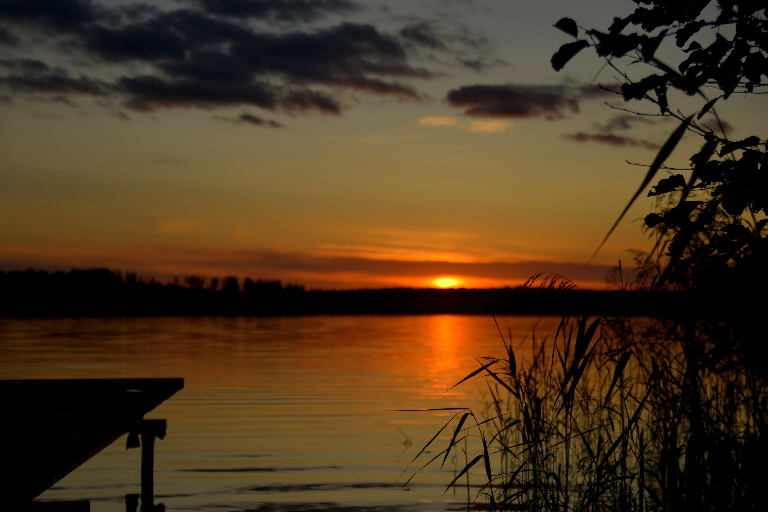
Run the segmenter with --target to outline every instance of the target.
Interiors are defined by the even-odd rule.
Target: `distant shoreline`
[[[219,316],[387,315],[458,314],[515,315],[571,313],[597,315],[662,316],[695,312],[701,313],[701,305],[707,303],[689,292],[554,290],[535,288],[454,289],[404,288],[345,290],[307,290],[297,285],[282,285],[279,281],[247,280],[241,284],[234,278],[224,279],[206,287],[204,281],[189,280],[187,285],[143,280],[106,269],[48,273],[44,271],[0,272],[0,317],[42,318],[49,317]]]

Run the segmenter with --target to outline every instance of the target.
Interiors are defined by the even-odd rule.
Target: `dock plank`
[[[66,475],[127,432],[149,412],[184,387],[183,378],[167,379],[75,379],[53,380],[0,380],[0,439],[3,445],[3,455],[0,459],[0,494],[4,503],[28,503]]]

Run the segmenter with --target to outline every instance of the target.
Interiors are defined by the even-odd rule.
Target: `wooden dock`
[[[0,504],[27,504],[59,480],[124,434],[140,427],[144,415],[184,387],[184,381],[180,378],[169,379],[94,379],[60,380],[12,380],[0,381],[0,440],[3,446],[0,458]]]

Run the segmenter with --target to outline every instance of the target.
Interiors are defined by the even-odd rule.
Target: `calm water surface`
[[[421,464],[404,471],[422,447],[453,414],[442,412],[399,412],[394,410],[469,406],[481,410],[483,401],[478,381],[447,390],[477,366],[476,357],[503,354],[503,346],[493,318],[485,316],[337,316],[281,318],[153,318],[0,320],[0,375],[1,379],[184,377],[185,388],[145,417],[168,419],[168,436],[155,444],[155,501],[170,511],[216,510],[221,511],[435,511],[466,508],[466,494],[443,491],[462,460],[454,460],[443,469],[423,470],[405,489],[401,485]],[[123,437],[40,496],[39,500],[88,499],[94,512],[125,511],[124,494],[139,493],[140,450],[126,451]],[[534,328],[537,337],[552,336],[559,318],[507,317],[498,320],[505,337],[509,331],[520,358],[528,348]]]

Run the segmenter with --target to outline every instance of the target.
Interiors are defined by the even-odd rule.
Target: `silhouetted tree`
[[[674,285],[729,293],[742,288],[763,289],[768,283],[766,228],[768,208],[768,159],[765,140],[755,135],[736,140],[729,140],[726,124],[717,115],[717,105],[735,97],[766,92],[768,72],[768,29],[765,0],[636,0],[639,5],[630,16],[615,19],[607,30],[584,29],[568,18],[561,19],[555,26],[577,39],[562,46],[550,61],[556,70],[562,69],[571,58],[585,48],[592,48],[622,79],[620,93],[625,101],[640,100],[655,106],[656,115],[678,118],[680,125],[659,152],[641,186],[609,232],[608,237],[639,194],[656,178],[656,182],[648,196],[660,196],[659,209],[645,218],[645,224],[656,236],[657,243],[644,264],[655,263],[658,270],[654,286]],[[699,135],[704,140],[700,151],[691,156],[691,176],[687,179],[677,172],[658,180],[656,174],[686,131]],[[671,105],[678,93],[701,98],[702,105],[696,112],[686,114]],[[657,56],[659,47],[670,40],[678,49],[676,62],[664,62]],[[711,112],[717,120],[717,131],[701,123],[701,117]]]
[[[240,293],[240,286],[237,278],[230,276],[224,279],[221,287],[221,291],[227,293]]]

